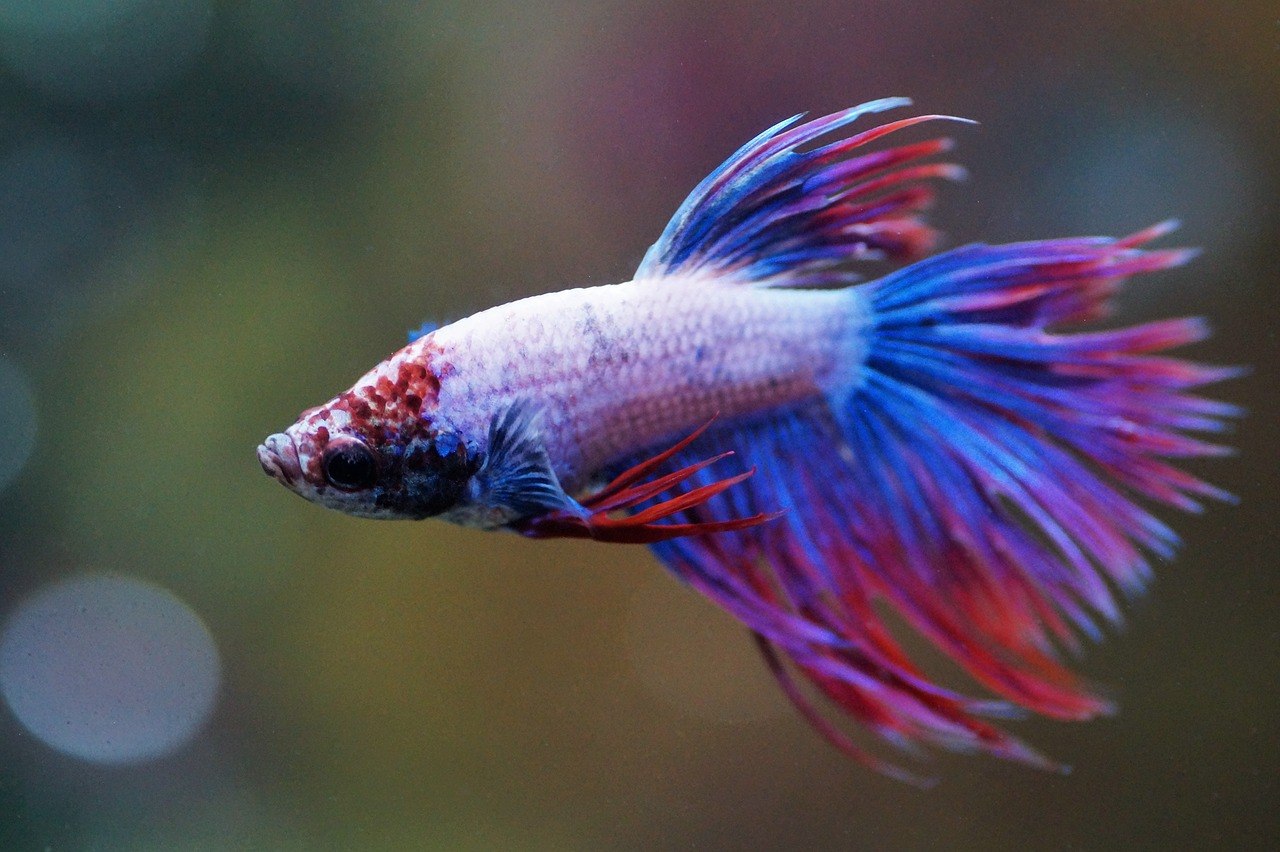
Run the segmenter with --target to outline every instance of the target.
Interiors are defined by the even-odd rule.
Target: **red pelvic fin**
[[[646,477],[698,439],[713,422],[713,418],[681,441],[625,470],[600,490],[580,502],[581,512],[561,509],[520,521],[514,526],[521,534],[535,538],[568,537],[623,543],[652,543],[685,536],[742,529],[760,524],[777,517],[779,513],[760,513],[746,517],[716,521],[685,523],[657,523],[701,504],[753,475],[755,468],[664,499],[637,511],[622,514],[670,490],[705,468],[733,454],[727,451],[647,481]]]

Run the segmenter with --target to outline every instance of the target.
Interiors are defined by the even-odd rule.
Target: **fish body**
[[[421,359],[439,379],[439,418],[467,440],[481,444],[495,415],[521,399],[537,400],[548,458],[562,485],[572,493],[586,486],[607,464],[676,435],[683,435],[714,418],[734,419],[817,396],[857,376],[865,317],[857,291],[800,291],[747,286],[693,277],[654,282],[644,281],[571,290],[531,297],[485,311],[434,332],[411,346],[404,357]]]
[[[942,115],[907,118],[849,135],[844,129],[863,116],[908,103],[888,98],[802,124],[794,117],[759,134],[707,177],[684,202],[629,282],[529,297],[423,333],[339,395],[258,447],[263,469],[301,496],[343,512],[377,518],[437,518],[479,528],[649,544],[667,568],[746,625],[780,685],[805,717],[842,752],[898,778],[910,775],[855,745],[811,700],[815,692],[896,746],[919,742],[983,752],[1047,768],[1058,766],[989,721],[1026,707],[1058,719],[1087,719],[1111,707],[1057,659],[1121,617],[1118,595],[1140,592],[1150,576],[1148,555],[1171,556],[1178,538],[1145,504],[1199,511],[1201,499],[1230,496],[1176,468],[1173,460],[1227,452],[1191,433],[1222,431],[1239,410],[1189,392],[1236,373],[1154,354],[1207,336],[1204,322],[1185,318],[1085,333],[1073,328],[1105,314],[1111,296],[1128,277],[1181,265],[1193,252],[1147,247],[1173,227],[1165,223],[1124,238],[1084,238],[963,247],[925,258],[936,237],[920,217],[933,198],[930,180],[959,176],[958,166],[927,161],[951,146],[944,138],[876,150],[871,142]],[[931,684],[883,625],[874,602],[885,602],[1004,701],[975,698]],[[874,259],[905,265],[877,278],[864,277]]]

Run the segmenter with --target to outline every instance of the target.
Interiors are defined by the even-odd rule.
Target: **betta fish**
[[[257,448],[263,469],[295,493],[324,506],[367,518],[444,520],[480,529],[648,545],[669,570],[743,623],[790,701],[834,746],[866,765],[905,779],[906,771],[856,744],[830,716],[834,707],[894,745],[914,752],[920,744],[989,754],[1045,768],[1062,768],[1009,733],[997,722],[1030,711],[1067,721],[1107,714],[1111,704],[1060,660],[1121,619],[1121,600],[1148,584],[1151,558],[1170,558],[1179,539],[1150,507],[1200,511],[1202,501],[1231,496],[1177,467],[1175,461],[1228,452],[1194,433],[1222,432],[1239,410],[1191,391],[1237,372],[1157,354],[1207,337],[1203,320],[1186,318],[1082,331],[1074,327],[1102,316],[1126,278],[1182,265],[1194,252],[1149,247],[1174,227],[1166,222],[1122,238],[1079,238],[965,246],[929,256],[937,234],[923,220],[937,180],[961,177],[960,167],[936,159],[952,146],[945,136],[893,147],[871,143],[917,124],[964,119],[922,114],[853,133],[857,119],[910,103],[894,97],[804,122],[799,115],[764,130],[706,177],[683,202],[629,282],[532,296],[420,333],[351,386]],[[934,684],[904,650],[882,618],[887,607],[999,698],[976,697]],[[876,261],[893,265],[877,278],[865,273]]]

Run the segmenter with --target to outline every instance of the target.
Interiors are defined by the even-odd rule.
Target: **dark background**
[[[34,452],[0,495],[0,616],[51,580],[89,570],[143,577],[173,591],[206,621],[222,656],[223,688],[209,726],[185,750],[150,764],[103,768],[56,754],[0,710],[0,844],[7,848],[617,848],[1027,848],[1274,846],[1280,805],[1280,630],[1277,626],[1277,362],[1280,28],[1274,3],[748,2],[328,3],[124,1],[16,5],[0,11],[0,357],[29,385],[37,427]],[[1205,313],[1219,332],[1193,355],[1254,370],[1217,393],[1251,410],[1233,438],[1240,456],[1198,467],[1242,500],[1175,523],[1188,544],[1115,634],[1079,664],[1121,699],[1121,715],[1082,726],[1030,720],[1013,729],[1076,770],[1064,778],[978,758],[941,755],[922,768],[943,780],[924,793],[849,765],[787,709],[738,627],[671,579],[643,549],[516,540],[432,523],[383,525],[324,512],[291,496],[259,472],[253,446],[401,345],[406,329],[532,293],[626,280],[683,195],[722,158],[763,127],[803,109],[820,113],[889,94],[982,122],[953,131],[971,179],[944,189],[935,217],[950,244],[1131,231],[1172,215],[1184,220],[1175,242],[1204,248],[1192,266],[1145,280],[1123,296],[1120,318]]]

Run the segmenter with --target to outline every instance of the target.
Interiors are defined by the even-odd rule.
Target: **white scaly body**
[[[716,416],[731,418],[784,405],[856,383],[862,359],[866,312],[859,290],[817,291],[777,289],[708,278],[674,278],[570,290],[536,296],[486,310],[438,330],[402,353],[403,357],[427,357],[427,365],[440,379],[439,403],[434,415],[443,424],[482,446],[493,415],[517,399],[529,398],[542,410],[542,434],[553,466],[567,490],[581,489],[601,466],[641,448],[689,431]]]

